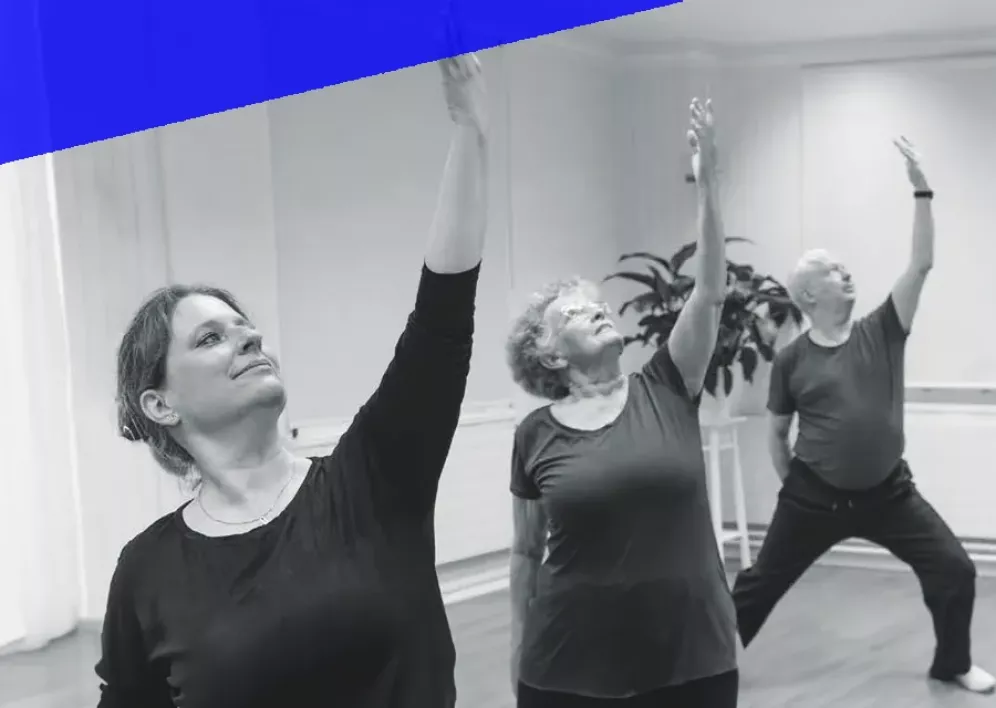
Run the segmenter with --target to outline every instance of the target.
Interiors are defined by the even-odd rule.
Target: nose
[[[260,333],[254,330],[248,330],[241,343],[241,353],[254,352],[260,351],[262,346],[262,337]]]

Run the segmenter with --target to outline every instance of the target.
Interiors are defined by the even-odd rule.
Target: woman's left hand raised
[[[451,118],[457,126],[473,128],[483,136],[487,135],[488,125],[487,98],[481,66],[477,57],[473,53],[444,59],[438,62],[442,73],[445,97]]]

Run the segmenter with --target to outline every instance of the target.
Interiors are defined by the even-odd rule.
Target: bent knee
[[[974,581],[977,576],[977,570],[975,564],[967,554],[963,553],[961,556],[954,560],[951,571],[953,575],[966,581]]]
[[[939,574],[943,577],[944,584],[958,586],[974,583],[977,575],[977,570],[974,563],[964,550],[959,548],[959,552],[948,554],[939,565]]]

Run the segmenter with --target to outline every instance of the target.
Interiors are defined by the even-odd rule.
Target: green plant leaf
[[[649,260],[659,265],[666,271],[673,276],[674,272],[671,263],[667,260],[651,253],[643,252],[626,253],[619,257],[618,262],[622,262],[627,260],[638,259]]]
[[[747,383],[752,383],[754,375],[758,366],[758,352],[754,349],[750,347],[745,347],[740,350],[739,356],[739,360],[742,366],[742,371],[744,379]]]
[[[628,309],[633,308],[637,313],[642,313],[650,309],[657,307],[663,308],[663,300],[657,292],[651,291],[639,295],[625,302],[620,306],[619,313],[620,316],[624,315]]]
[[[652,290],[656,291],[657,280],[654,276],[643,273],[625,271],[610,274],[603,279],[604,282],[615,279],[627,280],[638,283]]]
[[[705,392],[712,396],[715,396],[718,373],[718,366],[715,365],[715,361],[712,361],[707,371],[703,383],[703,388]]]
[[[761,360],[772,362],[775,356],[774,342],[762,329],[761,325],[771,324],[780,329],[791,319],[798,325],[804,321],[802,313],[791,300],[785,287],[772,276],[756,272],[753,265],[727,260],[727,282],[726,297],[721,311],[716,346],[703,382],[703,391],[715,396],[719,384],[729,396],[734,382],[733,367],[740,366],[745,382],[752,382]],[[620,309],[620,314],[631,308],[643,315],[639,321],[640,333],[625,338],[626,345],[637,342],[645,346],[665,344],[695,285],[695,278],[680,272],[697,250],[696,242],[681,246],[669,260],[644,252],[625,254],[619,261],[629,258],[647,260],[650,274],[626,272],[615,273],[605,279],[619,278],[641,283],[648,291],[626,301]],[[726,243],[753,243],[749,238],[729,237]]]
[[[676,276],[688,261],[696,254],[698,245],[696,240],[682,246],[672,257],[670,263]],[[750,239],[739,237],[729,237],[725,239],[725,243],[754,243]]]
[[[724,386],[724,391],[726,396],[730,395],[732,391],[734,380],[733,374],[731,368],[727,366],[723,368]]]

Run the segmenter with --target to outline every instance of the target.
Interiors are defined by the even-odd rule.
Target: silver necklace
[[[208,518],[217,523],[228,526],[245,526],[267,521],[273,511],[294,477],[295,467],[292,465],[288,478],[276,496],[268,509],[261,515],[253,519],[241,521],[228,521],[219,519],[211,514],[204,506],[202,500],[202,491],[198,493],[195,499],[200,509]]]

